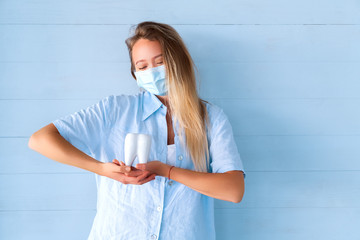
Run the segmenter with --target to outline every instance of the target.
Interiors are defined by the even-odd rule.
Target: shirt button
[[[183,156],[181,155],[177,158],[180,160],[184,159],[183,158]]]
[[[158,237],[154,234],[152,234],[151,237],[151,239],[156,239]]]
[[[161,206],[158,206],[157,209],[160,213],[161,210]]]

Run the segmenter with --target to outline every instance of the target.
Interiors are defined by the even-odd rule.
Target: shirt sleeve
[[[215,119],[211,127],[211,136],[209,145],[210,163],[211,168],[213,173],[223,173],[229,171],[235,170],[239,170],[243,172],[244,178],[247,176],[244,170],[243,164],[234,139],[233,132],[232,128],[227,116],[221,108],[217,107]]]
[[[95,148],[97,148],[103,138],[105,133],[108,129],[113,118],[113,114],[111,114],[113,95],[111,95],[103,99],[89,107],[80,110],[72,114],[67,115],[53,121],[52,122],[58,130],[61,136],[63,137],[74,146],[88,155],[92,155]]]

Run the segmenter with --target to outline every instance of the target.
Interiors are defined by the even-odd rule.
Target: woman
[[[199,98],[197,92],[193,61],[183,41],[173,27],[160,23],[147,21],[138,24],[133,35],[126,40],[131,63],[131,73],[142,91],[134,95],[110,95],[92,106],[56,120],[33,134],[29,142],[29,147],[56,161],[81,168],[95,173],[98,192],[97,213],[88,239],[215,239],[214,214],[214,198],[237,203],[241,201],[244,193],[244,182],[245,174],[229,121],[222,109]],[[124,137],[129,133],[143,133],[151,135],[151,147],[148,163],[139,165],[136,157],[131,167],[124,165]]]

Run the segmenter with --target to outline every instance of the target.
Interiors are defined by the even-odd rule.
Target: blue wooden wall
[[[111,94],[132,94],[139,90],[129,72],[130,64],[124,40],[128,37],[130,26],[148,19],[171,24],[182,36],[199,69],[200,93],[202,97],[221,106],[228,115],[234,130],[235,138],[247,173],[244,199],[238,204],[216,200],[216,228],[218,240],[239,239],[245,240],[360,239],[360,107],[360,2],[356,0],[330,1],[241,0],[205,1],[108,1],[90,0],[86,1],[0,0],[0,239],[75,240],[87,238],[95,214],[96,190],[94,174],[50,160],[27,147],[30,135],[55,119],[86,107]]]

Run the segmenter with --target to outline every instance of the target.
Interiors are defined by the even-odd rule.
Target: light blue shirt
[[[154,180],[141,185],[125,184],[107,177],[95,174],[97,187],[97,212],[89,235],[87,240],[117,240],[121,239],[134,240],[154,239],[167,240],[173,239],[200,240],[204,239],[208,240],[215,239],[214,210],[214,198],[207,196],[196,191],[179,182],[157,175]],[[155,95],[145,91],[132,95],[110,95],[91,106],[53,121],[61,135],[74,146],[99,161],[104,162],[111,162],[115,159],[124,162],[124,138],[128,132],[151,134],[152,140],[149,161],[156,160],[166,163],[167,157],[167,129],[166,116],[167,108]],[[245,173],[242,162],[233,135],[232,128],[227,117],[221,108],[213,104],[206,103],[211,125],[207,128],[210,158],[210,164],[208,172],[221,173],[233,170],[241,170]],[[182,147],[176,130],[174,139],[176,150],[176,167],[195,170],[193,163],[187,152]],[[173,121],[174,130],[179,125]],[[137,157],[132,165],[135,166],[138,162]]]

